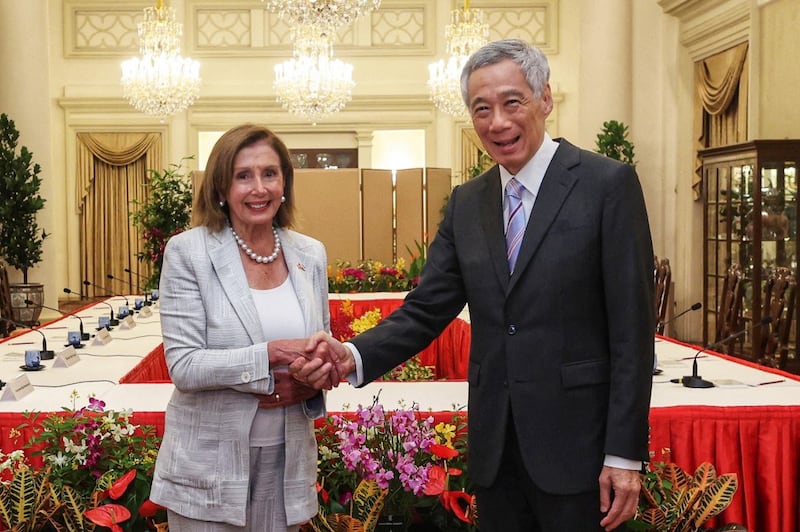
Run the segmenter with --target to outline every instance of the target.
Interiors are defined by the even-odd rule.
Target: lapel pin
[[[297,268],[303,271],[305,271],[305,266],[301,263],[297,263]]]

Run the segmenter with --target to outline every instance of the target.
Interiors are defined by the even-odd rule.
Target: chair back
[[[796,282],[788,268],[778,268],[766,280],[764,287],[762,316],[771,318],[769,325],[764,327],[766,331],[762,336],[758,362],[764,365],[781,369],[785,369],[787,363],[789,348],[788,346],[796,299]]]
[[[0,336],[7,337],[16,327],[13,321],[12,303],[9,283],[7,271],[4,265],[0,264]]]
[[[655,306],[656,328],[655,332],[662,335],[664,332],[668,309],[669,293],[671,282],[671,270],[669,260],[665,258],[660,260],[654,256],[654,298]]]
[[[742,305],[742,300],[744,285],[741,270],[737,264],[733,264],[729,269],[724,279],[722,292],[719,297],[719,305],[717,315],[715,342],[717,342],[739,331],[739,322],[741,321]],[[733,354],[735,350],[735,342],[731,342],[728,346],[727,350],[729,354]]]

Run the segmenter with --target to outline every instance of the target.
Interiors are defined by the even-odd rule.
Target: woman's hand
[[[287,370],[273,371],[274,383],[274,393],[270,395],[256,394],[256,396],[259,400],[259,408],[269,408],[284,407],[299,403],[313,397],[319,393],[319,391],[302,383],[291,377]]]

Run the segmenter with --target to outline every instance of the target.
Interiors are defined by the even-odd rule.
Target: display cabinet
[[[732,264],[738,264],[743,274],[743,292],[742,313],[739,329],[749,331],[737,338],[733,353],[757,361],[764,327],[752,325],[761,323],[763,285],[776,268],[788,267],[796,281],[798,277],[797,259],[798,247],[797,206],[797,166],[800,161],[800,140],[755,140],[746,143],[706,149],[699,152],[702,163],[705,208],[704,231],[704,345],[714,341],[724,277]],[[795,319],[789,338],[789,358],[797,361],[798,327]]]

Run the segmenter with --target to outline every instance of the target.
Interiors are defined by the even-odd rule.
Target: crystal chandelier
[[[291,113],[306,117],[313,123],[323,117],[340,111],[351,98],[354,83],[352,79],[353,65],[333,58],[332,35],[313,24],[296,27],[293,33],[294,44],[293,58],[275,66],[275,78],[274,87],[278,101]]]
[[[134,57],[123,62],[121,82],[124,96],[130,104],[140,112],[162,118],[184,110],[196,100],[200,87],[199,66],[198,61],[180,56],[180,41],[182,34],[183,25],[177,22],[174,8],[163,6],[162,0],[158,0],[156,7],[144,8],[144,20],[138,24],[139,46],[140,57]]]
[[[469,8],[469,0],[465,0],[463,10],[456,9],[451,12],[451,23],[445,27],[445,35],[447,46],[448,59],[438,61],[429,65],[429,77],[428,84],[430,88],[432,101],[438,109],[458,118],[463,118],[467,116],[466,108],[461,95],[460,82],[461,73],[466,62],[470,55],[489,41],[489,26],[484,22],[483,11]]]
[[[300,25],[312,24],[323,28],[336,29],[354,22],[357,18],[380,6],[381,0],[266,0],[266,10],[275,12],[293,24]]]

